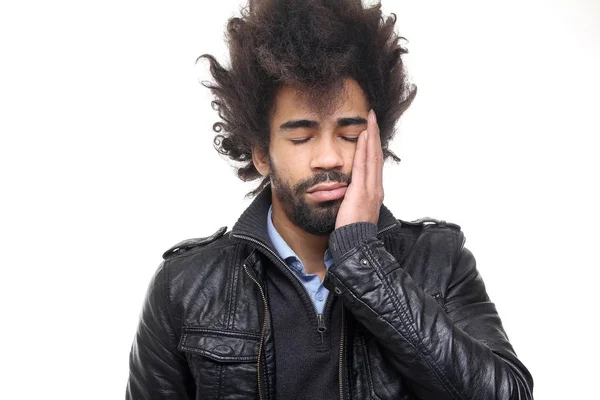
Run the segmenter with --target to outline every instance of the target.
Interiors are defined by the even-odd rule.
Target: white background
[[[218,119],[210,106],[211,95],[198,81],[210,78],[205,63],[195,64],[196,56],[211,52],[224,61],[223,32],[227,18],[237,14],[239,1],[6,1],[0,7],[0,141],[2,286],[0,290],[2,397],[6,399],[123,399],[128,373],[128,356],[149,279],[160,262],[162,252],[182,239],[209,235],[225,224],[230,228],[250,202],[243,195],[255,186],[239,182],[226,162],[212,147],[212,124]],[[515,350],[534,376],[536,399],[587,399],[597,395],[599,349],[597,274],[599,266],[598,153],[600,82],[600,2],[592,0],[430,1],[384,1],[384,11],[398,14],[398,31],[409,40],[406,61],[412,81],[418,86],[417,98],[398,126],[398,135],[391,148],[403,159],[399,165],[385,164],[385,204],[402,220],[429,216],[460,223]]]

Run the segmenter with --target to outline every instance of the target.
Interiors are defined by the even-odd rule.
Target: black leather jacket
[[[517,357],[507,338],[494,305],[488,297],[471,252],[464,247],[464,235],[457,225],[434,220],[424,220],[410,223],[398,220],[382,205],[377,236],[363,240],[336,260],[327,273],[325,284],[331,293],[341,297],[344,307],[341,326],[342,338],[339,351],[339,399],[532,399],[533,378]],[[268,240],[266,219],[271,193],[266,189],[252,202],[229,233],[225,226],[209,237],[181,242],[166,252],[163,261],[151,281],[130,355],[130,372],[126,399],[275,399],[275,354],[264,280],[267,263],[282,262]]]

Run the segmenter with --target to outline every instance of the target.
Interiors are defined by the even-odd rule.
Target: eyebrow
[[[282,123],[279,127],[280,130],[291,130],[299,128],[315,129],[319,127],[319,123],[312,120],[301,119],[299,120],[292,120]],[[363,125],[367,125],[367,120],[364,118],[358,116],[356,117],[349,117],[341,118],[337,119],[336,123],[336,127],[357,126]]]

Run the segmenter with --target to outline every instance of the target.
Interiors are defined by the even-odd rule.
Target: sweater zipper
[[[258,286],[264,306],[264,311],[263,324],[261,330],[259,346],[258,358],[257,363],[257,375],[258,383],[259,399],[262,400],[264,399],[263,394],[263,388],[262,384],[263,382],[261,360],[262,360],[263,344],[267,325],[268,311],[268,307],[266,297],[263,289],[256,278],[250,273],[246,264],[243,264],[243,267],[246,273],[254,283]]]
[[[333,296],[332,295],[328,295],[324,305],[323,308],[323,313],[319,313],[317,312],[317,320],[318,324],[317,331],[320,333],[321,337],[321,345],[323,345],[324,341],[324,334],[327,330],[327,328],[325,322],[325,318],[324,316],[326,311],[328,311],[328,306]],[[315,306],[315,312],[317,311]],[[313,305],[314,307],[314,302]]]

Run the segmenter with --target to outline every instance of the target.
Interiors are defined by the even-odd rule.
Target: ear
[[[261,150],[255,146],[252,150],[252,157],[253,163],[255,167],[259,172],[263,176],[269,176],[270,172],[269,164],[267,159],[268,155],[264,153],[265,152]]]

